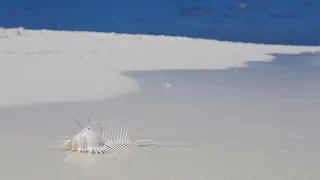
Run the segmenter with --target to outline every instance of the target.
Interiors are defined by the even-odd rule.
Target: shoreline
[[[273,54],[289,54],[312,53],[320,51],[320,46],[287,46],[232,42],[181,37],[142,35],[117,34],[111,33],[80,32],[43,30],[31,30],[20,28],[0,28],[0,79],[3,88],[0,94],[1,107],[31,104],[44,104],[54,102],[85,102],[111,98],[138,91],[139,87],[135,80],[123,74],[123,72],[134,71],[167,70],[211,70],[247,67],[247,62],[270,62],[275,58]]]

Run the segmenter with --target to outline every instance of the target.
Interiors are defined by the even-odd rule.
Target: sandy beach
[[[164,36],[133,35],[109,33],[81,32],[16,29],[0,29],[0,81],[1,85],[0,102],[0,138],[2,151],[0,158],[1,177],[5,179],[92,179],[189,180],[199,179],[240,180],[316,180],[320,178],[320,146],[318,113],[320,109],[319,89],[320,67],[320,46],[290,46],[243,43]],[[139,149],[126,158],[125,162],[107,163],[97,157],[82,157],[59,154],[53,146],[56,142],[80,129],[72,120],[73,117],[84,123],[89,118],[95,120],[116,120],[127,125],[135,139],[152,139],[156,142],[155,146]]]

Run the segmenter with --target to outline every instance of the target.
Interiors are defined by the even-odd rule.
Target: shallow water
[[[304,54],[300,55],[279,55],[276,60],[270,63],[250,63],[248,68],[205,71],[168,71],[146,72],[128,72],[124,74],[134,77],[141,86],[141,92],[102,102],[53,104],[0,109],[1,150],[0,159],[0,178],[5,179],[99,179],[166,179],[182,179],[257,180],[277,180],[282,179],[299,180],[304,179],[313,180],[320,179],[320,140],[318,115],[320,111],[320,93],[319,89],[320,67],[320,55]],[[133,152],[123,162],[108,162],[96,157],[83,157],[63,156],[52,146],[56,145],[55,141],[63,140],[63,136],[68,136],[80,130],[72,116],[84,124],[88,117],[93,120],[116,120],[126,125],[135,139],[153,139],[159,145],[143,148]],[[170,88],[165,84],[171,84]]]

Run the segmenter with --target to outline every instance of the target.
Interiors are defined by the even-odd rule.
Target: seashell
[[[112,157],[122,158],[128,155],[132,151],[140,147],[147,145],[143,143],[149,142],[153,142],[153,140],[131,140],[130,133],[127,128],[120,124],[114,121],[100,122],[90,122],[89,118],[87,126],[83,127],[79,122],[74,119],[78,124],[82,128],[80,132],[68,139],[63,141],[62,145],[58,145],[66,148],[67,152],[65,153],[71,153],[84,154],[93,155],[91,154],[99,155],[114,156]]]

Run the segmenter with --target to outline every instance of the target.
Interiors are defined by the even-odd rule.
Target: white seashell
[[[90,122],[88,118],[88,125],[84,128],[79,122],[74,119],[77,123],[81,126],[82,130],[69,139],[64,141],[60,146],[64,146],[68,150],[66,153],[74,152],[79,153],[86,153],[89,155],[94,154],[98,155],[98,154],[116,157],[121,158],[128,155],[131,151],[137,148],[145,142],[151,142],[154,140],[134,140],[130,139],[130,134],[127,128],[122,125],[115,122]]]

